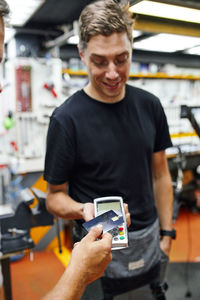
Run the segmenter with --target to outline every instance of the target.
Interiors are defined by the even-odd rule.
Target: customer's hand
[[[71,300],[76,300],[80,299],[87,285],[102,276],[108,264],[112,260],[111,249],[112,237],[109,233],[105,233],[100,240],[95,240],[102,234],[103,227],[100,225],[92,228],[88,234],[80,242],[75,244],[70,261],[70,262],[65,271],[55,286],[42,300],[66,299]]]
[[[92,228],[88,234],[78,243],[76,243],[72,252],[72,255],[70,263],[68,267],[72,268],[81,275],[81,280],[84,280],[83,284],[88,284],[102,276],[108,264],[112,259],[111,251],[112,237],[110,233],[105,233],[100,240],[95,240],[101,235],[103,228],[100,224],[97,226]]]

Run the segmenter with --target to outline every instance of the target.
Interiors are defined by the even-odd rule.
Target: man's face
[[[0,17],[0,63],[2,60],[3,56],[4,40],[4,21],[2,17]],[[1,84],[0,85],[0,92],[2,91]]]
[[[80,55],[88,70],[88,75],[90,80],[89,84],[85,91],[88,91],[89,95],[96,99],[101,101],[110,103],[120,101],[124,97],[125,91],[125,84],[128,79],[131,60],[132,49],[130,41],[129,41],[126,33],[114,33],[109,36],[98,35],[91,38],[88,43],[86,48],[82,54],[80,51]]]

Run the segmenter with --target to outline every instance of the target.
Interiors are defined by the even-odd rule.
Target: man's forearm
[[[86,286],[85,284],[80,277],[78,273],[78,270],[72,270],[71,266],[69,265],[60,279],[56,285],[42,300],[53,300],[57,299],[62,300],[79,300],[81,297],[84,291]]]
[[[154,180],[154,190],[155,204],[157,208],[160,225],[161,228],[167,230],[171,230],[172,222],[173,199],[173,192],[170,174],[166,174],[162,176],[161,177]]]
[[[74,219],[82,219],[83,217],[84,204],[82,203],[77,202],[70,197],[70,196],[65,193],[61,191],[53,193],[51,193],[47,194],[47,198],[46,205],[49,212],[59,217],[73,220]]]

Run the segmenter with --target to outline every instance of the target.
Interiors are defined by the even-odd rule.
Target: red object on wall
[[[52,84],[44,83],[44,88],[50,91],[55,99],[56,97],[57,99],[57,93],[56,93],[54,88],[54,84]]]
[[[16,77],[16,108],[17,112],[25,112],[32,111],[32,102],[31,83],[31,66],[17,66],[15,71]]]
[[[16,151],[17,153],[18,149],[17,145],[15,141],[11,141],[10,143],[11,145],[15,152]]]

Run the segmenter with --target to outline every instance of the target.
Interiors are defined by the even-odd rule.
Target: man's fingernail
[[[102,224],[98,224],[97,227],[101,229],[103,229],[103,225]]]

